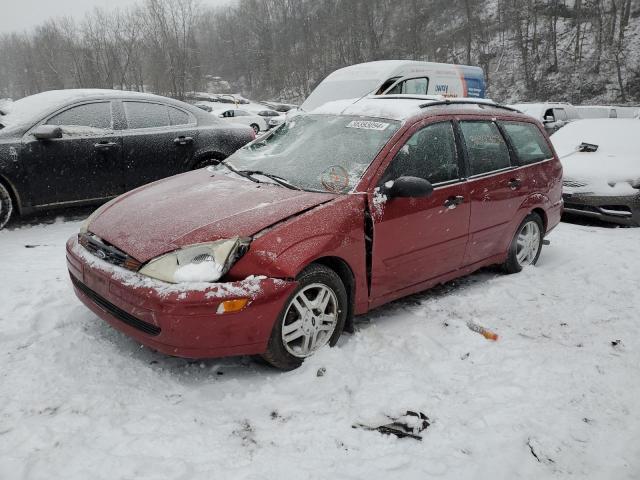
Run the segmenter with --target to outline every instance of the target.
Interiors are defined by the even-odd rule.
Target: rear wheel
[[[258,135],[260,131],[260,129],[259,125],[255,124],[253,124],[249,125],[253,128],[255,134]]]
[[[0,182],[0,229],[2,229],[8,222],[13,212],[13,201],[11,196],[7,188]]]
[[[298,277],[299,284],[287,301],[273,328],[267,349],[263,356],[266,361],[277,368],[284,370],[291,370],[300,366],[305,359],[327,345],[334,346],[343,329],[348,309],[348,295],[340,277],[332,270],[324,266],[314,264],[305,269]]]
[[[503,265],[503,267],[507,273],[516,273],[521,271],[524,266],[531,265],[535,265],[540,255],[542,249],[544,228],[543,223],[539,215],[535,213],[530,213],[523,221],[518,228],[514,237],[511,243],[507,260]]]

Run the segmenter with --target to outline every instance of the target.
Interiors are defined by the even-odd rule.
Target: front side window
[[[510,167],[510,155],[506,144],[496,125],[492,122],[480,121],[461,121],[460,125],[470,164],[470,175],[476,175],[503,169]]]
[[[390,180],[394,180],[402,176],[411,176],[425,179],[434,184],[450,181],[459,178],[459,169],[453,128],[451,122],[443,122],[430,125],[414,133],[404,146],[397,153],[388,168],[383,178],[383,183]]]
[[[543,135],[535,125],[529,123],[513,122],[505,122],[501,124],[517,155],[520,164],[529,164],[548,159],[553,156],[549,147]]]
[[[553,109],[549,109],[545,111],[543,118],[544,121],[555,122],[556,120],[556,118],[554,114],[554,110]]]
[[[226,160],[237,170],[260,171],[281,177],[298,187],[309,190],[327,191],[337,193],[346,193],[354,188],[362,175],[379,152],[401,125],[399,121],[364,117],[311,114],[294,116],[265,138],[253,142],[237,151]]]
[[[143,102],[134,102],[126,101],[123,102],[129,129],[153,128],[170,126],[169,112],[165,105]]]
[[[248,112],[240,110],[235,110],[234,115],[236,117],[244,116],[248,116],[250,115]]]
[[[50,118],[46,123],[50,125],[66,126],[85,127],[100,129],[112,129],[111,102],[100,102],[75,106],[56,115]]]
[[[399,83],[394,87],[385,94],[413,94],[426,95],[428,88],[428,80],[425,76],[420,78],[409,79]]]

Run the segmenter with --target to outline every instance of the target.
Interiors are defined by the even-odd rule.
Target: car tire
[[[259,125],[254,123],[254,124],[249,125],[253,128],[255,134],[258,135],[260,133],[260,129]]]
[[[348,311],[348,296],[345,286],[336,272],[322,265],[312,264],[301,272],[297,278],[298,285],[287,300],[273,327],[266,351],[262,356],[270,365],[282,370],[292,370],[300,366],[305,359],[326,345],[334,346],[343,330]]]
[[[7,224],[11,217],[13,212],[13,201],[10,193],[6,187],[0,182],[0,230]]]
[[[531,213],[522,221],[518,228],[510,245],[507,259],[502,266],[506,273],[519,273],[526,265],[535,265],[540,255],[542,248],[544,236],[544,225],[540,216],[536,213]]]

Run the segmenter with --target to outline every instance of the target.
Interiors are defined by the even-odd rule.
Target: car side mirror
[[[554,123],[555,121],[554,117],[552,116],[545,116],[544,119],[544,123]]]
[[[35,138],[39,140],[45,140],[62,138],[62,131],[61,127],[53,125],[41,125],[36,127],[32,133]]]
[[[402,176],[397,179],[385,183],[384,193],[391,198],[395,197],[399,198],[418,197],[429,197],[433,192],[433,187],[431,183],[425,179],[411,176]]]

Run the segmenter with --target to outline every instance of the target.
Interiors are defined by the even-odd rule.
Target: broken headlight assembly
[[[230,239],[224,239],[213,242],[196,244],[165,254],[150,261],[139,270],[140,274],[159,280],[170,283],[197,282],[216,282],[227,273],[236,260],[242,256],[248,249],[251,239],[235,237]]]

